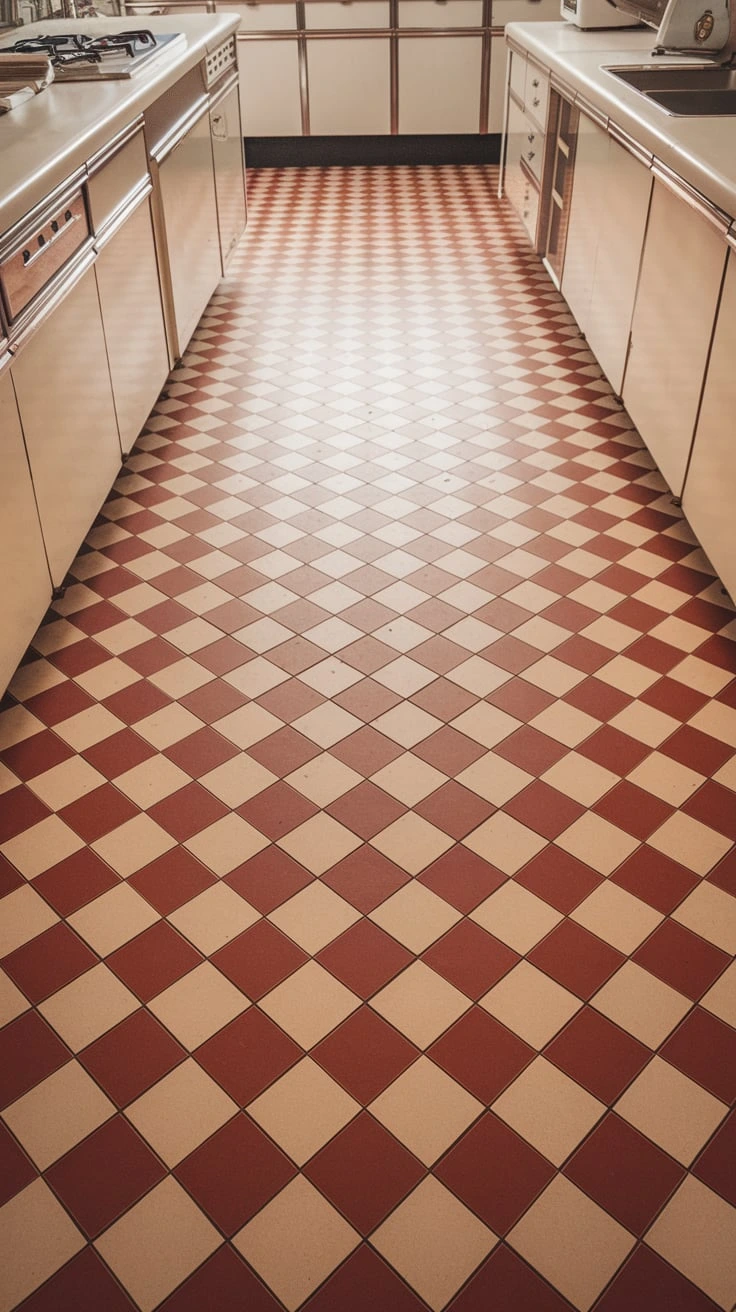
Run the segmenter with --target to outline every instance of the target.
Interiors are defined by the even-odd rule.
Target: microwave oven
[[[640,21],[637,16],[624,12],[616,7],[611,0],[561,0],[561,17],[582,29],[600,29],[638,26]]]

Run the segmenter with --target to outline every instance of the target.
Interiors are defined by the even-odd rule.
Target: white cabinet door
[[[381,135],[390,133],[390,45],[387,37],[357,39],[341,38],[307,41],[311,135],[315,136],[328,135]]]
[[[734,365],[736,358],[736,255],[730,253],[729,259],[689,469],[684,487],[683,506],[688,519],[731,597],[736,599],[736,443],[734,439],[734,415],[736,411],[736,383]]]
[[[607,162],[598,211],[598,245],[586,333],[589,345],[616,394],[620,395],[652,187],[652,175],[649,168],[609,137]]]
[[[53,583],[59,587],[120,469],[121,453],[94,269],[88,270],[13,360],[12,373]]]
[[[483,7],[482,0],[399,0],[399,27],[404,28],[434,28],[481,27],[483,19]]]
[[[399,38],[399,132],[410,134],[454,134],[477,133],[479,128],[482,37],[407,37]]]
[[[632,341],[622,390],[626,408],[674,494],[680,496],[693,434],[726,255],[724,240],[713,226],[660,182],[655,181],[632,328]]]
[[[493,36],[491,41],[490,82],[488,133],[501,135],[504,125],[504,107],[506,87],[505,79],[506,75],[507,48],[504,36]]]
[[[288,3],[262,3],[258,0],[216,0],[216,12],[239,12],[241,20],[240,31],[257,31],[296,30],[296,5]]]
[[[159,167],[159,179],[175,313],[178,353],[183,354],[221,275],[217,212],[209,113],[205,112]]]
[[[300,136],[302,132],[300,89],[297,46],[296,40],[263,41],[243,39],[238,42],[238,56],[240,79],[240,94],[245,137]]]
[[[305,6],[305,24],[307,29],[338,30],[376,28],[388,28],[390,24],[390,12],[388,0],[308,0]]]
[[[125,454],[132,448],[167,378],[169,366],[151,218],[150,201],[145,199],[101,251],[95,266],[122,450]]]
[[[51,600],[52,585],[45,554],[42,535],[10,372],[7,366],[0,374],[0,430],[2,434],[3,474],[2,512],[0,516],[0,557],[3,569],[3,618],[0,627],[0,697],[7,686],[25,650],[32,638]]]
[[[573,180],[573,185],[561,290],[582,332],[587,333],[597,251],[601,190],[607,167],[609,138],[605,131],[581,114],[578,131]]]
[[[210,110],[210,120],[222,268],[224,273],[229,259],[245,229],[246,215],[243,140],[238,88],[235,84]]]

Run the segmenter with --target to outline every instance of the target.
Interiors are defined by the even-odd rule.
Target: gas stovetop
[[[68,33],[28,37],[3,47],[1,51],[22,54],[42,54],[48,56],[54,68],[56,80],[96,80],[129,78],[163,53],[184,42],[184,36],[179,33],[156,34],[143,29],[103,34]]]

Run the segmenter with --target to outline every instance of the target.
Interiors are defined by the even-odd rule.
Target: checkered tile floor
[[[492,168],[270,170],[251,176],[249,236],[73,567],[71,586],[41,628],[0,713],[1,1245],[0,1308],[40,1312],[275,1312],[440,1312],[696,1312],[733,1307],[736,1291],[736,965],[736,628],[730,604],[510,212],[497,202]]]

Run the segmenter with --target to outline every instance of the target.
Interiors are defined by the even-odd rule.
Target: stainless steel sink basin
[[[668,113],[680,116],[736,116],[736,69],[712,65],[690,66],[669,66],[609,67],[605,70],[657,104]]]

